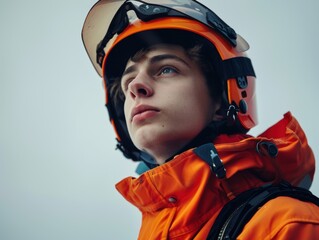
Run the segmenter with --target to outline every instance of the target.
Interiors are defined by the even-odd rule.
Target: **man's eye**
[[[160,73],[161,75],[166,74],[178,73],[177,72],[177,70],[175,68],[171,67],[164,67],[166,68],[162,68]]]
[[[132,78],[125,78],[127,79],[122,79],[121,84],[122,91],[126,92],[128,89],[128,87],[129,83],[134,79]]]

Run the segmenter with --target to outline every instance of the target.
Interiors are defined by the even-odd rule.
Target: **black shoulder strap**
[[[234,199],[229,202],[224,206],[211,229],[207,239],[211,240],[234,239],[239,235],[246,224],[258,210],[266,202],[279,196],[286,196],[298,199],[304,201],[308,202],[312,202],[319,206],[319,198],[312,194],[310,191],[303,188],[295,187],[291,186],[289,183],[283,182],[276,185],[268,185],[261,187],[249,190],[239,195]]]

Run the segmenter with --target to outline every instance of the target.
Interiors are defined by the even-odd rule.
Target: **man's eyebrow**
[[[136,70],[136,66],[134,65],[133,65],[129,67],[125,69],[125,70],[122,75],[122,77],[125,75],[135,71]]]
[[[154,56],[150,59],[150,61],[151,64],[164,60],[169,59],[173,59],[183,63],[189,67],[190,67],[189,63],[188,63],[183,59],[175,55],[171,54],[163,54]]]

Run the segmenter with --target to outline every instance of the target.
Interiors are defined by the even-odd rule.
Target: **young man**
[[[163,44],[161,45],[155,45],[136,60],[129,60],[121,79],[121,90],[124,94],[125,99],[124,108],[124,112],[129,134],[134,144],[137,148],[150,154],[155,160],[156,164],[164,164],[167,160],[190,142],[211,122],[216,118],[216,112],[219,108],[220,104],[212,99],[209,93],[205,78],[198,63],[191,59],[182,47],[175,45]]]
[[[137,161],[141,161],[150,169],[137,178],[126,178],[116,186],[123,196],[142,212],[142,225],[140,230],[139,239],[205,239],[217,234],[211,231],[220,211],[226,204],[251,189],[270,184],[275,185],[283,181],[295,186],[309,188],[314,174],[314,157],[304,133],[295,118],[288,112],[279,122],[257,137],[247,135],[248,131],[257,124],[255,105],[255,74],[250,61],[244,53],[248,48],[248,43],[210,10],[193,0],[173,1],[111,1],[101,0],[95,4],[89,13],[84,24],[82,35],[85,47],[95,68],[104,79],[106,94],[106,103],[111,121],[115,130],[119,148],[127,158]],[[319,232],[319,208],[313,203],[286,196],[279,196],[266,202],[244,227],[239,234],[238,239],[315,239]]]

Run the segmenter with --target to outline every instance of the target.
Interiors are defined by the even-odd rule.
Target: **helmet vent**
[[[240,77],[237,77],[237,82],[238,86],[240,89],[244,89],[247,88],[248,84],[247,78],[244,76]]]
[[[247,96],[247,92],[246,91],[242,91],[241,94],[242,98],[246,98]]]

